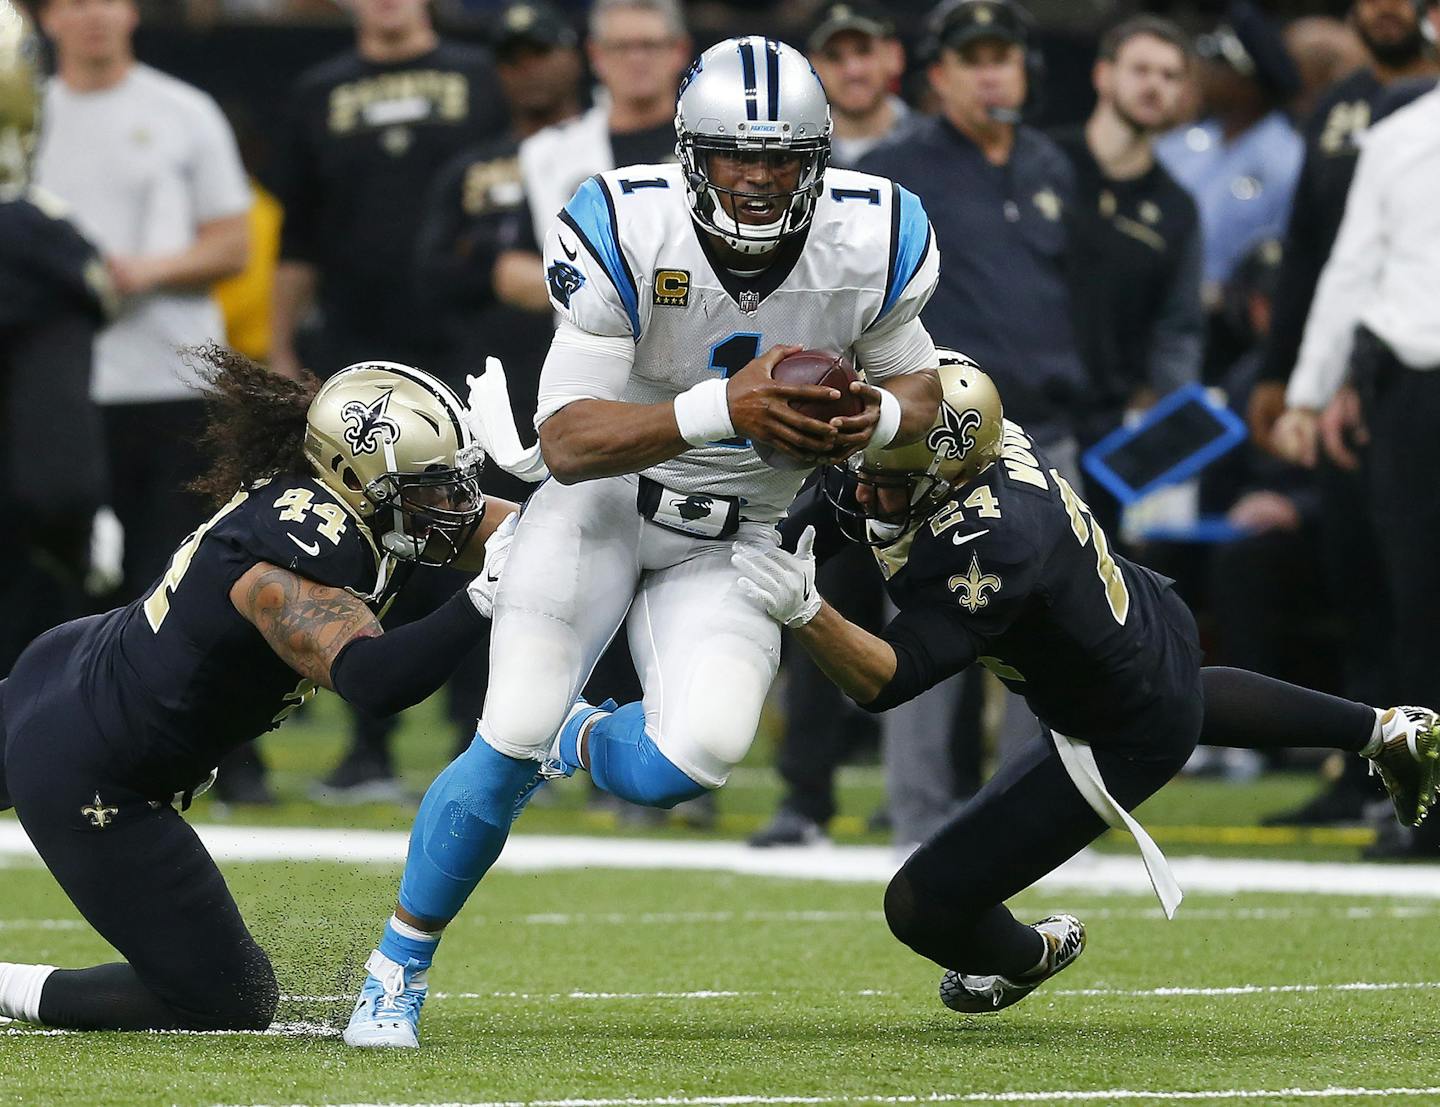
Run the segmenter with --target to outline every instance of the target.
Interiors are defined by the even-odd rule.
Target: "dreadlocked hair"
[[[309,405],[319,387],[319,380],[306,370],[298,381],[283,377],[237,352],[214,343],[184,349],[183,358],[209,388],[204,394],[207,424],[202,436],[202,450],[210,459],[208,468],[188,487],[218,504],[228,501],[237,490],[282,472],[308,472],[311,467],[303,451]]]

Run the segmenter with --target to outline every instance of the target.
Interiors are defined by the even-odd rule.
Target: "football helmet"
[[[40,120],[41,96],[38,40],[21,8],[9,0],[0,0],[0,199],[8,199],[23,194],[29,183],[32,160],[37,141]]]
[[[389,362],[363,362],[346,367],[325,381],[308,407],[304,452],[319,479],[365,520],[383,550],[399,559],[429,565],[446,565],[462,551],[482,520],[485,502],[478,482],[485,455],[467,425],[464,406],[446,384],[420,369]]]
[[[936,421],[924,437],[910,444],[884,449],[871,448],[854,455],[841,465],[828,466],[822,474],[822,488],[848,538],[875,546],[890,546],[941,508],[967,482],[990,466],[999,456],[1003,433],[1003,412],[1000,396],[993,382],[971,359],[953,350],[938,349],[942,397]],[[862,484],[873,490],[905,489],[904,511],[877,515],[878,499],[872,497],[870,508],[862,506],[855,492]]]
[[[823,176],[829,160],[832,125],[829,104],[818,76],[802,53],[777,40],[750,36],[725,40],[701,53],[682,80],[676,114],[677,152],[684,174],[692,216],[701,229],[715,236],[734,249],[747,254],[762,254],[807,227],[823,189]],[[715,154],[764,157],[796,156],[802,160],[796,187],[777,192],[755,193],[717,185],[710,172],[710,157]],[[728,197],[733,206],[755,199],[775,202],[781,214],[765,224],[744,224],[721,201]]]

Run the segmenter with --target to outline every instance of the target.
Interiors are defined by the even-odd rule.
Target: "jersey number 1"
[[[711,347],[709,366],[711,370],[721,372],[726,380],[737,373],[758,356],[762,338],[760,334],[740,332],[733,334]],[[751,444],[747,438],[739,436],[721,440],[710,444],[732,448],[745,448]]]

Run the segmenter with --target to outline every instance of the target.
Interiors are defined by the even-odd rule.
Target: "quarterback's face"
[[[898,42],[852,30],[836,33],[810,59],[818,74],[833,108],[839,116],[863,115],[872,111],[884,102],[904,67],[903,52]]]
[[[961,129],[976,130],[992,126],[995,111],[1016,112],[1024,105],[1026,94],[1024,48],[1018,44],[998,39],[982,39],[966,44],[958,50],[951,48],[942,49],[939,60],[931,66],[929,76],[944,114]]]
[[[1170,128],[1177,120],[1187,74],[1185,56],[1177,46],[1156,37],[1144,34],[1135,36],[1123,43],[1114,62],[1100,61],[1095,68],[1095,85],[1100,99],[1112,106],[1121,119],[1138,131],[1157,132]]]
[[[707,166],[711,183],[718,188],[724,212],[741,225],[769,225],[780,218],[789,202],[789,194],[798,189],[805,162],[804,156],[782,151],[709,152]]]
[[[57,52],[64,58],[82,62],[104,62],[128,55],[131,37],[138,22],[138,10],[132,0],[50,0],[40,12],[43,29],[56,45]]]

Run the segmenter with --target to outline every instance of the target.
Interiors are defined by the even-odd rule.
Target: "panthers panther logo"
[[[677,499],[671,503],[681,518],[687,521],[692,521],[709,517],[714,502],[711,497],[700,495],[689,495],[681,499]]]
[[[974,433],[980,429],[983,419],[979,410],[970,407],[959,413],[947,403],[941,403],[940,408],[942,419],[941,424],[933,428],[926,440],[926,445],[943,460],[962,460],[975,446]]]
[[[551,297],[563,307],[568,308],[571,297],[585,284],[586,276],[574,266],[566,262],[554,261],[547,271],[547,284]]]
[[[376,453],[384,443],[395,444],[401,433],[399,424],[386,414],[391,393],[388,389],[369,405],[357,399],[350,401],[341,408],[341,416],[345,423],[344,438],[356,454]]]

